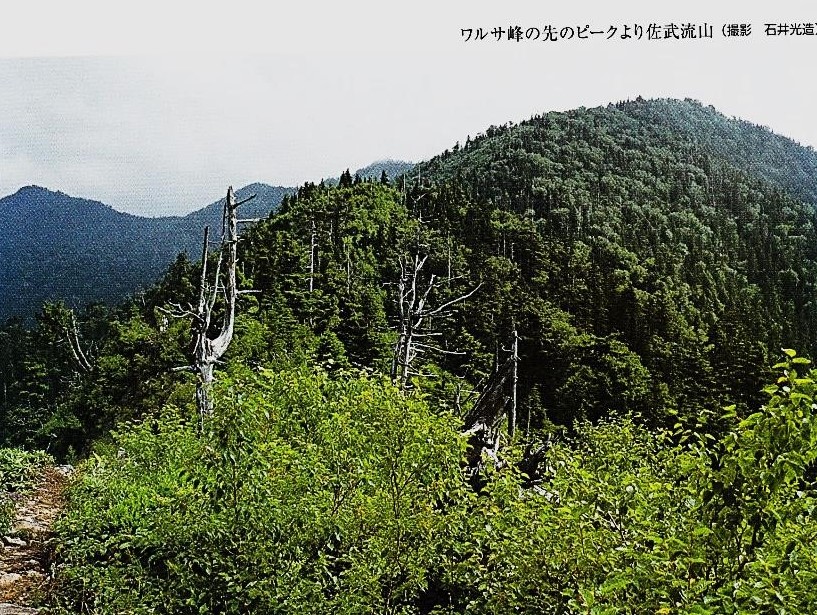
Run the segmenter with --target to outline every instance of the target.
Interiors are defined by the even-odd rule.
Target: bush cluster
[[[649,430],[627,417],[577,425],[574,434],[550,444],[536,481],[518,471],[520,451],[512,448],[477,491],[464,480],[460,464],[466,446],[452,417],[436,415],[421,398],[405,396],[386,382],[365,377],[306,370],[256,375],[223,383],[215,416],[200,428],[194,419],[170,407],[161,416],[120,431],[114,448],[89,460],[72,492],[70,512],[60,525],[59,608],[72,613],[729,613],[808,612],[814,603],[817,572],[814,467],[817,451],[815,376],[804,359],[788,354],[777,383],[766,388],[770,401],[758,412],[741,418],[731,409],[703,418],[694,430]]]

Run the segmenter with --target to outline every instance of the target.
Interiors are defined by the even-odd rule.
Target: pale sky
[[[0,41],[0,197],[31,183],[104,202],[119,210],[144,215],[168,215],[197,209],[219,198],[230,183],[237,187],[257,180],[276,185],[296,185],[387,158],[421,161],[496,124],[520,121],[545,111],[595,106],[634,97],[692,97],[725,113],[763,124],[806,145],[817,146],[817,124],[815,120],[817,36],[766,37],[763,24],[817,22],[817,12],[809,2],[606,2],[577,0],[551,8],[541,0],[416,0],[399,6],[367,0],[326,3],[302,0],[297,7],[273,8],[259,1],[205,2],[143,0],[139,3],[90,0],[36,1],[0,9],[4,33]],[[549,26],[590,25],[593,31],[617,27],[617,36],[554,42],[463,42],[460,29]],[[621,41],[623,25],[652,24],[709,23],[714,29],[713,40]],[[724,23],[752,23],[752,36],[727,40],[719,32]]]

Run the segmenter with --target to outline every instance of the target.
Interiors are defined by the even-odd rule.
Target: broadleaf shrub
[[[8,531],[14,518],[15,508],[14,498],[10,494],[23,492],[32,487],[42,466],[51,460],[46,453],[35,451],[25,451],[21,449],[9,448],[0,448],[0,534]]]
[[[422,400],[405,398],[388,383],[355,377],[330,379],[324,372],[303,370],[222,383],[216,414],[199,437],[196,421],[171,408],[160,417],[124,429],[117,435],[118,453],[89,460],[71,494],[71,510],[59,526],[61,567],[58,575],[62,609],[72,612],[195,613],[400,612],[414,602],[427,585],[428,570],[439,566],[448,531],[443,499],[462,489],[459,464],[465,447],[451,418],[434,415]]]
[[[421,397],[402,394],[385,381],[342,373],[302,370],[237,377],[222,384],[215,416],[199,434],[196,419],[170,407],[159,417],[122,429],[116,438],[118,450],[89,460],[72,492],[70,512],[59,526],[58,606],[68,613],[594,613],[810,613],[817,598],[817,524],[814,520],[817,435],[814,419],[816,376],[805,360],[787,353],[777,383],[766,388],[770,400],[756,413],[739,417],[735,408],[699,418],[703,428],[692,431],[649,429],[627,416],[576,425],[571,435],[552,440],[535,478],[521,474],[522,449],[508,448],[474,491],[461,471],[465,445],[455,418],[432,410]]]

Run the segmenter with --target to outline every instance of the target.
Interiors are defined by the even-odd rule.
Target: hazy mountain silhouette
[[[222,200],[184,216],[149,218],[123,213],[97,201],[73,197],[37,186],[27,186],[0,201],[0,321],[12,316],[30,317],[46,299],[63,299],[70,305],[79,306],[95,301],[115,302],[151,283],[162,273],[179,252],[186,250],[193,260],[199,256],[203,226],[210,225],[216,238],[219,234]],[[236,191],[239,200],[256,193],[256,198],[242,206],[242,218],[265,217],[279,205],[283,196],[292,189],[255,183]]]

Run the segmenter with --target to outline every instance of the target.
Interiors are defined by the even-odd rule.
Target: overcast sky
[[[662,7],[657,3],[573,1],[551,9],[542,1],[416,0],[393,9],[385,1],[303,2],[285,9],[270,9],[260,2],[157,2],[123,3],[77,0],[73,2],[35,1],[0,10],[4,31],[0,46],[0,197],[31,183],[104,202],[119,210],[145,215],[184,213],[218,199],[230,183],[238,187],[257,180],[276,185],[294,185],[360,167],[380,158],[423,160],[494,124],[523,120],[535,114],[644,96],[692,98],[816,147],[817,37],[767,37],[763,24],[817,21],[817,13],[808,2],[720,3],[696,1]],[[617,27],[616,36],[554,42],[463,42],[461,28],[574,26],[586,24],[596,31]],[[654,24],[708,23],[715,29],[712,40],[621,41],[623,26]],[[752,23],[751,37],[726,39],[719,33],[724,23]]]

